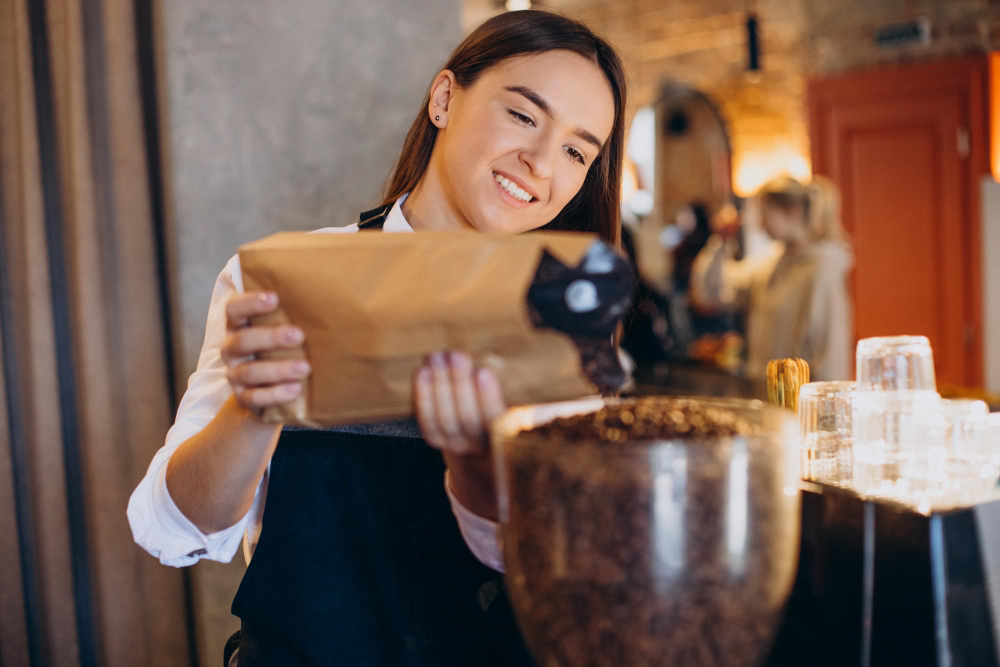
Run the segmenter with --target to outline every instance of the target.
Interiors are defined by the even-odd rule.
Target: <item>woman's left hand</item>
[[[496,499],[492,460],[488,443],[488,425],[507,408],[499,382],[494,374],[486,369],[476,367],[466,353],[452,351],[432,354],[425,365],[418,369],[414,377],[415,410],[424,438],[431,447],[441,450],[450,472],[451,491],[466,508],[479,515],[491,519],[496,517]]]

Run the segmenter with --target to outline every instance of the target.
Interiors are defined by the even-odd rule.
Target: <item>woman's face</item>
[[[512,234],[539,228],[553,219],[577,193],[613,128],[615,108],[611,87],[598,65],[575,53],[561,50],[510,59],[485,71],[474,84],[465,89],[452,85],[443,114],[431,164],[450,204],[468,225],[482,232]],[[437,84],[431,97],[431,118],[438,114],[434,105],[440,101]]]
[[[802,242],[806,237],[806,230],[804,218],[804,212],[800,206],[789,209],[764,201],[761,210],[761,220],[763,228],[772,239],[788,243]]]

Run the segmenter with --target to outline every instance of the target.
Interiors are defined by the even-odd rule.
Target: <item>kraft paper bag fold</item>
[[[253,322],[266,325],[292,323],[304,330],[304,347],[271,354],[265,358],[308,358],[313,369],[298,399],[282,407],[265,410],[265,419],[315,428],[412,416],[411,378],[428,353],[451,349],[467,351],[477,364],[495,371],[510,405],[563,400],[594,392],[581,369],[580,355],[569,336],[532,326],[525,299],[544,250],[568,266],[577,266],[597,238],[589,234],[539,232],[514,236],[493,236],[469,231],[408,234],[362,233],[352,234],[280,233],[239,248],[245,291],[268,290],[279,294],[279,310]]]

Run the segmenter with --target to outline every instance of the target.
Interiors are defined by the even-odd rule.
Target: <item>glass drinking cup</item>
[[[928,339],[922,336],[869,337],[859,341],[856,350],[856,368],[858,389],[865,390],[932,391],[936,391],[936,385],[933,354]]]
[[[803,479],[838,485],[849,485],[852,478],[853,457],[852,452],[852,397],[856,390],[856,383],[843,381],[807,383],[800,388],[798,407],[800,429],[802,440],[800,452],[801,474]]]
[[[989,442],[988,407],[982,400],[940,400],[933,409],[916,412],[908,417],[912,424],[907,430],[912,434],[912,444],[901,464],[901,475],[908,481],[910,496],[907,500],[921,510],[940,509],[973,503],[991,491],[996,479]]]
[[[923,448],[919,434],[920,425],[916,417],[923,414],[933,414],[939,409],[940,395],[931,391],[859,391],[852,395],[852,426],[853,452],[852,485],[859,494],[906,502],[911,496],[911,480],[904,472],[904,467]]]

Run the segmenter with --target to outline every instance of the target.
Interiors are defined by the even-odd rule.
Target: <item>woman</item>
[[[809,362],[813,380],[848,379],[851,375],[853,325],[851,304],[846,285],[847,274],[852,264],[852,256],[839,220],[839,199],[835,186],[826,179],[816,176],[808,186],[790,178],[778,179],[764,186],[758,195],[764,229],[779,245],[780,249],[761,259],[736,262],[729,258],[729,245],[724,237],[730,235],[733,229],[719,229],[696,260],[692,276],[692,298],[702,308],[747,310],[747,375],[759,379],[765,378],[767,361],[776,358],[799,357]]]
[[[237,257],[221,274],[213,295],[204,349],[166,442],[130,501],[129,518],[137,542],[168,565],[188,565],[202,557],[230,561],[242,537],[249,566],[232,608],[242,620],[238,664],[449,665],[513,664],[517,634],[503,607],[497,574],[471,556],[499,570],[495,496],[485,433],[488,422],[506,407],[498,381],[459,351],[436,353],[413,377],[417,423],[400,422],[333,431],[292,430],[258,420],[259,410],[296,398],[309,371],[308,362],[254,361],[255,353],[303,345],[299,328],[247,326],[250,318],[275,310],[278,297],[265,293],[242,293]],[[611,46],[577,22],[541,11],[507,12],[483,24],[460,45],[434,81],[409,132],[380,208],[362,214],[360,224],[325,232],[374,229],[391,232],[462,229],[511,235],[539,228],[589,231],[617,244],[626,88],[622,65]]]

